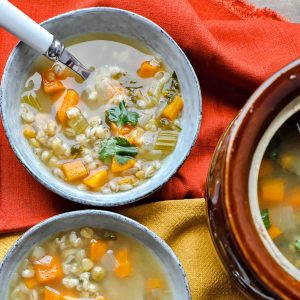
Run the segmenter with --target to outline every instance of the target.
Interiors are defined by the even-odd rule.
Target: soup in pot
[[[286,258],[298,268],[300,268],[300,122],[300,114],[298,113],[282,125],[282,126],[274,136],[266,150],[260,167],[258,183],[258,189],[259,203],[264,224],[274,242]]]

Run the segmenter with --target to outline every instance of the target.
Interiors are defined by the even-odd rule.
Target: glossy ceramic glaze
[[[163,163],[161,168],[152,179],[137,187],[133,190],[116,194],[104,195],[86,191],[80,191],[69,185],[59,180],[49,173],[43,165],[36,157],[22,134],[20,121],[18,117],[20,99],[22,84],[17,84],[25,79],[27,73],[38,56],[36,52],[22,43],[18,44],[7,62],[2,81],[2,118],[7,137],[15,153],[22,163],[33,176],[44,185],[51,190],[70,200],[90,205],[105,206],[112,206],[130,203],[143,198],[162,186],[177,170],[188,156],[197,137],[200,126],[202,109],[199,83],[191,65],[183,52],[172,38],[161,28],[149,20],[132,12],[111,8],[104,8],[98,7],[73,11],[51,19],[43,23],[43,26],[61,40],[87,33],[96,32],[116,34],[141,42],[160,55],[167,64],[175,71],[178,76],[185,105],[182,116],[182,130],[175,150]]]
[[[82,210],[84,211],[71,212],[55,216],[35,226],[25,233],[13,246],[4,259],[0,267],[0,299],[6,299],[10,278],[17,268],[20,262],[28,253],[33,246],[57,233],[75,228],[85,227],[85,226],[97,228],[97,227],[124,233],[138,240],[155,253],[167,274],[175,300],[190,300],[191,298],[188,284],[185,273],[178,259],[169,246],[155,234],[144,226],[133,220],[115,213],[98,210]]]
[[[257,147],[266,131],[275,132],[288,116],[299,109],[299,102],[296,98],[300,93],[300,59],[280,70],[259,87],[249,100],[238,116],[232,123],[220,141],[213,158],[207,180],[207,209],[209,226],[214,245],[225,268],[229,272],[240,289],[248,296],[254,299],[300,299],[300,283],[296,278],[295,274],[286,268],[281,256],[277,259],[264,241],[264,232],[257,224],[257,215],[251,211],[250,204],[257,199],[253,196],[256,192],[251,183],[258,178],[253,175],[249,186],[249,180],[250,170],[258,170],[261,159],[264,151],[264,147]],[[280,122],[273,122],[276,116]],[[268,143],[268,139],[263,140],[264,144]]]

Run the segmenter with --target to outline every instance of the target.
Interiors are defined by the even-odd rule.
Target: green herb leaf
[[[264,224],[267,230],[268,229],[271,227],[271,224],[269,216],[269,209],[263,209],[261,212],[261,216]]]
[[[113,107],[106,111],[106,121],[107,123],[111,122],[115,123],[118,127],[122,127],[126,124],[129,124],[133,126],[136,126],[139,118],[140,117],[138,113],[136,112],[131,112],[126,109],[125,102],[121,100],[118,107]]]
[[[117,161],[118,163],[122,164],[126,164],[127,162],[138,154],[138,148],[130,144],[128,140],[124,138],[119,137],[115,137],[107,139],[106,139],[100,142],[99,160],[106,162],[114,157]]]
[[[299,252],[300,250],[300,238],[298,238],[299,239],[296,239],[295,243],[295,247]]]
[[[172,102],[172,101],[175,97],[175,96],[179,94],[180,90],[179,84],[177,76],[175,72],[173,72],[171,79],[171,83],[169,89],[166,89],[163,94],[165,99],[167,99],[168,103]]]

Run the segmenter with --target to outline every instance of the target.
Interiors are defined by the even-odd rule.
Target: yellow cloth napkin
[[[113,209],[113,211],[123,214],[143,224],[153,231],[168,243],[177,255],[183,266],[186,272],[190,287],[193,300],[214,299],[245,299],[245,297],[239,292],[223,269],[221,267],[219,263],[210,238],[206,219],[204,199],[195,199],[193,200],[176,200],[157,202],[148,204],[138,205],[134,207]],[[0,259],[2,259],[11,246],[22,234],[14,234],[12,235],[2,235],[0,238]]]

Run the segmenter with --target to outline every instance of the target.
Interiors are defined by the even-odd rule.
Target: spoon
[[[88,78],[91,72],[77,59],[69,52],[65,48],[62,42],[56,39],[53,35],[30,18],[8,1],[6,0],[0,0],[0,26],[2,27],[17,37],[26,44],[53,61],[58,61],[71,69],[84,79]]]

